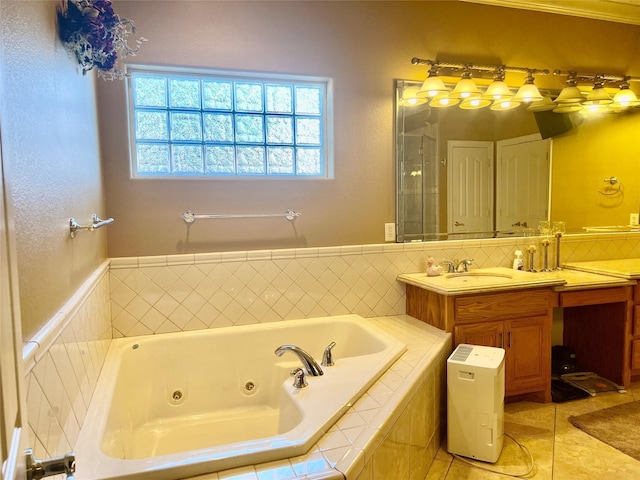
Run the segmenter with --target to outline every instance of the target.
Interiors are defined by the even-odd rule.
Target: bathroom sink
[[[467,277],[494,278],[502,278],[511,279],[514,277],[511,275],[501,273],[491,272],[459,272],[448,274],[444,277],[448,279],[454,278]]]

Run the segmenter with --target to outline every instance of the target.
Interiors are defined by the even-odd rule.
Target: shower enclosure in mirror
[[[487,108],[466,110],[455,107],[438,109],[425,103],[405,101],[407,89],[419,89],[421,82],[398,80],[396,86],[397,241],[402,242],[526,235],[536,233],[539,221],[548,220],[549,205],[550,139],[543,139],[536,118],[524,105],[512,110],[496,111]]]

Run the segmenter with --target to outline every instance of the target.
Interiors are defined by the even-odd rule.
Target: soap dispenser
[[[516,270],[524,270],[523,252],[520,250],[516,250],[515,253],[515,257],[513,261],[513,269]]]

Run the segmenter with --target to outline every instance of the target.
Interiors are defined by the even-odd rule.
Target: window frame
[[[240,180],[295,180],[314,181],[334,178],[333,117],[333,78],[324,77],[266,73],[261,72],[155,65],[125,64],[126,78],[125,86],[126,94],[130,178],[136,180],[213,180],[235,181]],[[323,96],[321,123],[323,166],[323,173],[318,175],[290,174],[269,174],[266,168],[263,174],[208,174],[138,173],[137,169],[134,95],[133,90],[133,73],[173,77],[178,77],[216,80],[257,82],[264,85],[280,83],[294,87],[307,84],[321,87]],[[267,113],[263,111],[261,115],[266,126]],[[245,112],[236,112],[234,107],[232,114],[242,114]],[[232,146],[238,146],[235,138]],[[266,151],[268,147],[265,140],[264,146]],[[167,112],[173,111],[168,107]],[[206,144],[203,138],[202,145]]]

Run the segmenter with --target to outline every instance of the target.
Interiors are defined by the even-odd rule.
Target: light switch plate
[[[630,225],[638,225],[640,222],[640,214],[638,213],[631,213],[630,216]]]

